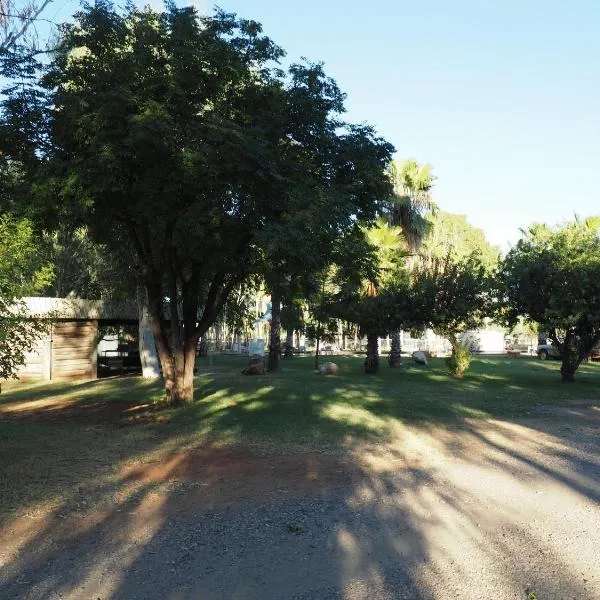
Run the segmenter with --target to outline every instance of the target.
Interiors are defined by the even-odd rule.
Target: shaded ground
[[[373,394],[379,384],[342,378],[318,383],[322,388],[303,412],[287,397],[264,391],[265,383],[211,379],[217,397],[210,405],[183,412],[188,421],[201,409],[226,433],[220,439],[203,424],[180,421],[180,415],[158,412],[172,422],[143,421],[127,428],[129,409],[152,403],[152,388],[109,400],[93,385],[61,393],[43,388],[37,401],[18,391],[0,402],[0,449],[6,449],[0,472],[5,512],[0,528],[0,598],[135,599],[375,599],[518,598],[598,600],[600,590],[600,410],[592,392],[600,390],[594,379],[580,398],[542,395],[553,402],[531,401],[516,414],[492,400],[484,417],[439,418],[439,410],[426,419],[393,418],[391,399]],[[290,432],[264,437],[257,423],[274,417],[269,394],[294,414],[303,414],[311,429],[289,426],[300,443],[287,441]],[[451,390],[437,390],[438,403],[445,393],[447,406],[485,406],[485,399],[469,397],[465,387],[457,399]],[[322,402],[317,398],[328,387],[340,390],[345,402]],[[416,414],[422,415],[428,399],[414,398]],[[385,426],[385,436],[372,436],[369,431]],[[65,397],[65,413],[51,398]],[[239,387],[249,385],[253,391],[243,399]],[[8,405],[22,415],[5,417]],[[419,389],[417,378],[404,389]],[[530,389],[514,392],[528,398]],[[326,419],[339,421],[317,428]],[[498,385],[487,390],[496,397]],[[345,435],[335,437],[339,425]]]

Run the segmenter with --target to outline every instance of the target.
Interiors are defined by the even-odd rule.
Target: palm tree
[[[430,225],[425,216],[428,212],[434,212],[438,209],[431,196],[430,192],[435,179],[428,164],[422,166],[416,161],[411,159],[403,162],[394,162],[390,164],[389,173],[393,187],[393,194],[390,204],[388,214],[390,224],[400,228],[405,242],[408,255],[408,267],[413,268],[416,262],[416,254]],[[391,331],[391,348],[388,360],[390,367],[401,367],[401,353],[400,330]]]

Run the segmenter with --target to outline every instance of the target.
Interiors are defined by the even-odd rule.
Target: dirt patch
[[[264,502],[265,498],[279,496],[291,498],[326,494],[352,485],[359,476],[359,469],[348,457],[332,455],[312,454],[266,455],[241,447],[227,448],[199,449],[173,454],[155,463],[128,465],[124,467],[119,477],[125,484],[141,484],[166,488],[172,491],[185,490],[187,495],[192,494],[191,500],[198,508],[203,505],[212,507],[253,501]]]

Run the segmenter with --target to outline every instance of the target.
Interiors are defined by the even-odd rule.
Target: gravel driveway
[[[173,456],[169,464],[130,469],[125,475],[139,484],[129,498],[77,514],[45,513],[5,524],[0,531],[0,598],[109,600],[258,599],[478,599],[599,600],[600,588],[600,410],[587,408],[544,413],[536,418],[514,422],[474,420],[458,427],[399,427],[393,443],[362,446],[338,454],[309,452],[272,454],[244,448],[212,450]]]

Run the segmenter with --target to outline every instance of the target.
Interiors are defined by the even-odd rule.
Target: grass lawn
[[[163,409],[161,384],[148,383],[137,377],[113,378],[76,384],[4,384],[0,404],[0,515],[30,510],[41,503],[69,503],[68,507],[77,509],[89,491],[94,497],[114,495],[121,486],[118,474],[123,463],[152,461],[178,449],[237,442],[264,444],[275,450],[302,446],[321,449],[343,447],[356,441],[386,439],[402,424],[457,425],[465,418],[511,418],[539,415],[541,406],[600,405],[600,364],[583,364],[577,375],[577,384],[562,384],[559,375],[559,363],[525,358],[485,357],[474,359],[470,372],[460,381],[446,374],[443,359],[433,359],[427,368],[408,366],[394,370],[388,368],[383,357],[379,376],[365,376],[362,372],[362,358],[334,357],[342,372],[330,378],[314,374],[312,357],[283,361],[282,373],[252,378],[239,374],[245,363],[244,358],[216,355],[210,367],[204,358],[199,364],[194,405],[179,410]]]

